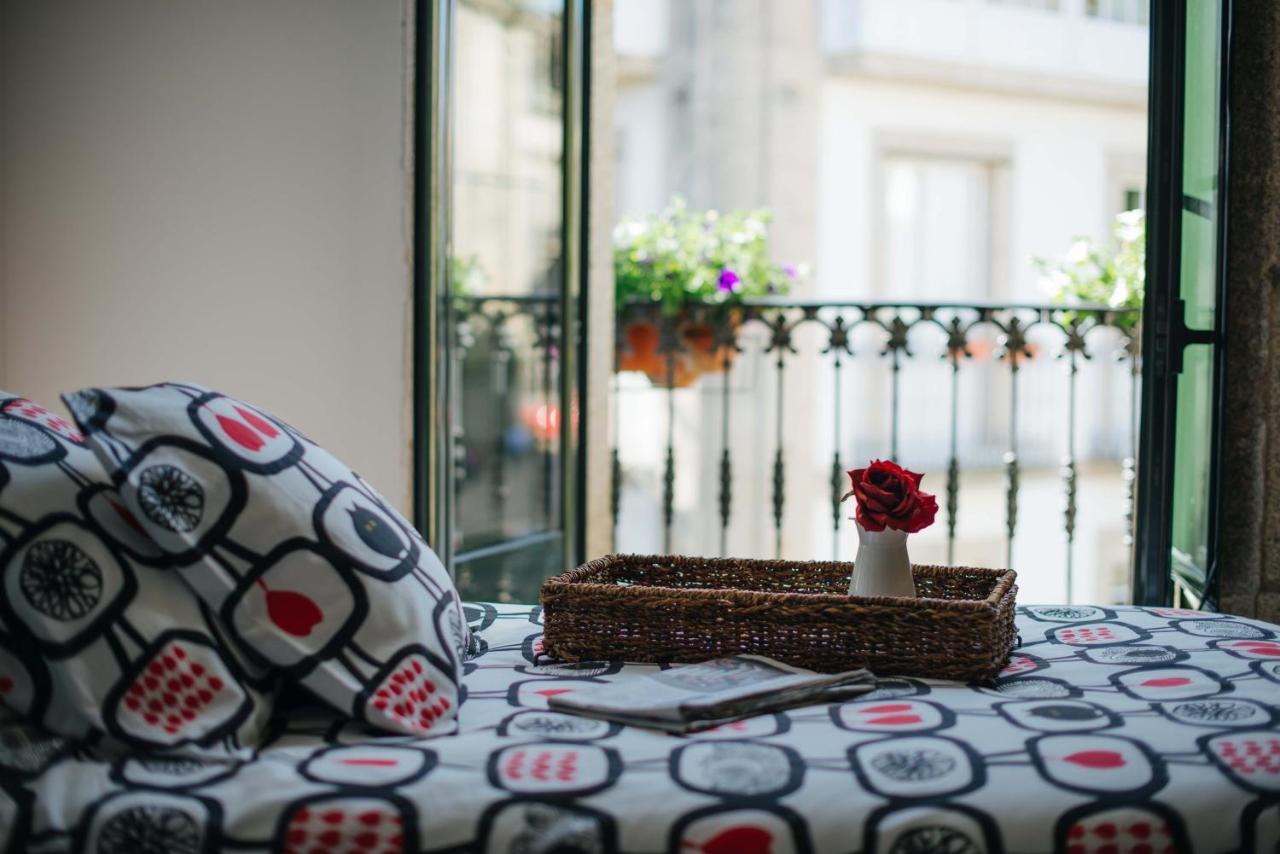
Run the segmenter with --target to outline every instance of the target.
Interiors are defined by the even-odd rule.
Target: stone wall
[[[1231,124],[1226,326],[1226,411],[1222,459],[1224,496],[1220,551],[1220,609],[1280,621],[1280,94],[1280,5],[1260,0],[1241,0],[1236,4],[1231,76]]]

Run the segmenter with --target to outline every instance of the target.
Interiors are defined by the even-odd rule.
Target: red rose
[[[910,533],[915,533],[932,524],[939,508],[935,496],[918,490],[923,475],[909,471],[890,461],[875,460],[866,468],[849,471],[851,490],[844,497],[855,496],[857,506],[855,518],[866,531],[877,532],[889,528]]]

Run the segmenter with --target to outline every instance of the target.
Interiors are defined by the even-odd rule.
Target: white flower
[[[1124,306],[1128,301],[1133,289],[1127,277],[1117,277],[1114,284],[1109,303],[1111,307],[1116,308]]]
[[[1071,283],[1070,277],[1062,270],[1058,268],[1053,268],[1048,270],[1040,277],[1039,282],[1042,289],[1052,295],[1057,295],[1064,292],[1068,288]]]
[[[1120,213],[1116,217],[1116,234],[1120,241],[1128,243],[1138,240],[1142,237],[1145,217],[1145,213],[1141,208]]]
[[[1065,258],[1068,262],[1078,264],[1085,262],[1089,258],[1091,251],[1091,245],[1088,239],[1081,238],[1074,241],[1066,252]]]
[[[615,227],[613,234],[615,246],[625,247],[631,244],[649,232],[649,223],[638,220],[624,220]]]

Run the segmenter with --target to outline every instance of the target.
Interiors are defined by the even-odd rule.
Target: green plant
[[[1142,209],[1125,211],[1115,217],[1112,240],[1109,244],[1100,246],[1087,238],[1077,238],[1063,255],[1055,259],[1038,258],[1034,261],[1053,302],[1063,304],[1085,304],[1100,305],[1119,310],[1130,310],[1116,318],[1117,325],[1128,329],[1137,324],[1142,306],[1145,281],[1145,217]]]
[[[775,264],[769,257],[769,210],[719,212],[690,210],[678,197],[657,214],[621,221],[614,230],[614,258],[617,305],[638,301],[661,303],[665,312],[675,312],[688,303],[716,304],[733,303],[745,298],[786,294],[801,272],[796,266]]]
[[[450,281],[452,296],[464,298],[483,295],[487,289],[488,276],[481,266],[478,256],[472,255],[467,257],[455,256],[450,257]]]

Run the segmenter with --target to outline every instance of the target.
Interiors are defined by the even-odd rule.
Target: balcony
[[[1146,91],[1148,51],[1144,4],[1110,0],[911,0],[827,0],[822,7],[823,48],[829,68],[836,73],[935,82],[944,85],[1124,104],[1143,103]]]

